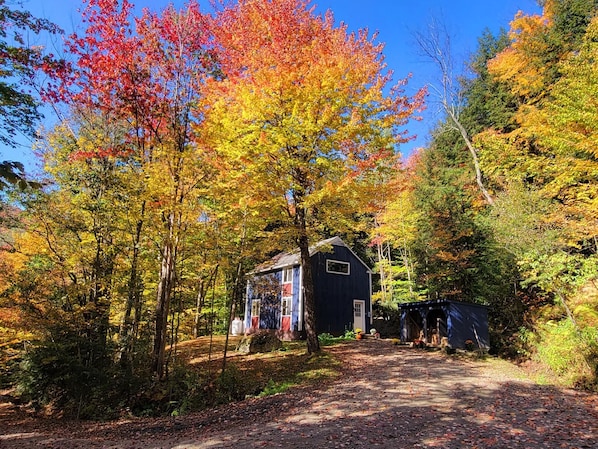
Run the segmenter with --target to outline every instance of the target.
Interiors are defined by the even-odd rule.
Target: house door
[[[366,315],[365,306],[365,300],[354,300],[353,303],[354,319],[353,326],[353,330],[360,329],[365,332],[366,328],[366,324],[365,313]]]
[[[280,329],[284,332],[289,332],[291,327],[291,309],[292,297],[283,297],[281,301],[281,324]]]
[[[260,317],[261,305],[261,301],[258,299],[254,299],[253,301],[252,299],[251,312],[251,328],[254,329],[259,329]]]

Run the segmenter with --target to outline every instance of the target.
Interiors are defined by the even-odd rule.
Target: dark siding
[[[366,331],[369,330],[371,302],[370,293],[370,278],[369,271],[352,253],[348,248],[340,246],[332,246],[332,253],[319,252],[312,256],[312,263],[314,279],[314,288],[316,307],[316,324],[318,333],[328,332],[338,336],[353,327],[353,299],[365,300],[366,322]],[[251,311],[251,298],[261,298],[260,329],[278,329],[280,325],[281,303],[281,288],[282,272],[278,270],[259,274],[249,281],[249,285],[247,293],[247,310]],[[293,270],[293,296],[291,330],[295,331],[299,330],[299,318],[300,306],[301,289],[300,282],[300,269],[297,265]],[[326,273],[326,263],[328,259],[342,261],[350,263],[350,275]],[[249,311],[246,315],[245,325],[248,330],[251,324]]]
[[[455,301],[443,300],[405,304],[401,305],[401,339],[405,342],[410,342],[417,337],[408,325],[408,317],[411,312],[421,315],[421,327],[426,326],[428,342],[431,337],[431,332],[436,326],[433,317],[442,318],[438,324],[442,337],[445,331],[448,335],[449,344],[454,348],[465,348],[465,340],[472,340],[477,347],[476,332],[481,346],[488,350],[490,346],[488,324],[488,312],[487,307],[479,305]],[[446,324],[442,319],[446,316]]]
[[[476,333],[482,347],[486,349],[490,347],[488,327],[487,309],[482,306],[477,306],[472,304],[452,302],[449,308],[449,314],[451,318],[451,333],[449,337],[449,341],[453,347],[460,348],[465,347],[465,340],[472,340],[477,348]]]
[[[367,313],[366,326],[369,326],[370,296],[370,282],[368,270],[351,252],[348,248],[333,245],[331,253],[323,252],[316,253],[312,258],[316,309],[316,327],[318,333],[328,332],[334,335],[341,335],[348,329],[353,329],[353,299],[365,300]],[[326,272],[326,263],[328,259],[350,262],[350,275],[335,274]]]
[[[261,303],[260,324],[260,329],[278,329],[280,322],[280,310],[281,304],[280,299],[280,295],[275,295],[267,295],[263,298]]]
[[[245,330],[249,329],[251,325],[251,307],[252,297],[250,285],[250,282],[248,281],[246,288],[245,306],[244,327]]]

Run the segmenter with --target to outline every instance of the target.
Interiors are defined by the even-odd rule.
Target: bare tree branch
[[[416,32],[415,37],[417,43],[424,56],[435,64],[440,73],[440,86],[430,86],[430,90],[437,94],[443,111],[450,122],[460,134],[472,157],[476,176],[476,182],[487,203],[492,206],[495,202],[485,187],[478,156],[478,151],[460,119],[460,114],[464,106],[463,90],[455,74],[451,48],[451,39],[445,25],[433,19],[428,28],[427,34]]]

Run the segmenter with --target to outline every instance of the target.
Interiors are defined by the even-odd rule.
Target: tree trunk
[[[571,310],[563,293],[558,289],[557,288],[556,293],[556,294],[564,308],[566,312],[567,316],[573,325],[575,329],[578,333],[580,333],[580,329],[574,316]]]
[[[382,242],[377,242],[377,250],[378,262],[380,281],[380,288],[382,295],[382,301],[385,302],[387,301],[387,292],[386,275],[385,277],[386,271],[386,260],[384,256],[382,246]]]
[[[198,339],[199,335],[199,328],[201,313],[205,300],[205,282],[202,278],[199,283],[197,296],[196,297],[196,303],[194,320],[193,337]]]
[[[157,291],[157,300],[155,314],[155,332],[154,339],[152,369],[160,380],[164,377],[165,348],[167,337],[167,327],[169,310],[174,287],[175,273],[176,247],[175,235],[175,212],[170,212],[168,219],[168,236],[164,245],[161,263],[160,274]]]
[[[304,305],[305,323],[305,328],[307,340],[307,350],[308,354],[313,354],[320,351],[319,341],[317,336],[315,308],[315,301],[311,260],[309,252],[309,241],[306,230],[306,212],[304,208],[297,206],[297,213],[298,235],[297,242],[300,250],[300,254],[302,273],[302,285]]]
[[[463,139],[471,155],[476,175],[476,182],[487,203],[492,206],[494,204],[494,200],[485,187],[483,180],[482,170],[481,169],[478,156],[477,151],[472,142],[467,131],[462,124],[459,119],[449,106],[445,105],[446,112],[457,128]]]
[[[88,293],[88,304],[92,304],[92,307],[87,307],[83,315],[86,321],[87,327],[87,338],[94,343],[103,351],[106,347],[108,335],[110,310],[111,304],[111,295],[110,286],[114,268],[114,258],[104,250],[104,246],[109,248],[112,244],[111,239],[102,233],[99,228],[94,230],[96,245],[96,251],[92,265],[91,280],[92,287]]]
[[[134,347],[134,343],[136,336],[136,330],[138,326],[138,311],[141,306],[141,284],[138,269],[140,249],[140,243],[143,224],[143,220],[145,213],[145,200],[141,207],[141,216],[136,225],[135,233],[133,239],[133,251],[128,286],[128,292],[124,316],[119,330],[120,344],[120,361],[123,366],[127,365]]]
[[[227,320],[225,344],[223,354],[223,359],[221,371],[221,376],[223,376],[226,368],[228,347],[230,331],[231,324],[233,319],[233,315],[235,311],[235,306],[237,299],[240,294],[242,275],[243,270],[241,261],[237,262],[237,267],[235,275],[235,279],[233,281],[233,287],[228,306],[228,315]]]
[[[409,287],[409,291],[411,298],[415,299],[415,296],[413,288],[412,273],[413,269],[410,263],[410,253],[406,243],[405,243],[404,247],[402,251],[403,262],[406,270],[407,278]]]
[[[450,37],[444,25],[434,21],[430,26],[428,36],[416,32],[415,37],[420,48],[429,59],[437,65],[441,76],[440,88],[436,89],[439,94],[441,103],[447,118],[453,123],[463,139],[472,157],[476,175],[476,182],[487,203],[492,206],[495,202],[485,186],[477,152],[466,129],[460,121],[459,116],[463,103],[462,92],[459,87],[458,79],[453,72],[453,64]]]

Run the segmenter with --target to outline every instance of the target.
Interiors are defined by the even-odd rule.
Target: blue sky
[[[434,67],[420,55],[413,36],[414,32],[424,32],[432,19],[443,22],[450,33],[454,56],[463,62],[476,50],[478,38],[487,27],[495,34],[502,27],[507,28],[517,12],[540,13],[536,0],[311,0],[319,13],[331,9],[337,21],[345,22],[351,30],[366,28],[372,33],[378,31],[378,40],[385,43],[386,62],[398,81],[411,73],[412,77],[406,90],[410,95],[435,79]],[[24,7],[38,17],[46,18],[62,27],[68,34],[77,29],[82,0],[24,0]],[[430,101],[422,122],[412,123],[406,126],[410,133],[417,134],[417,139],[401,147],[402,154],[409,154],[414,148],[425,145],[428,132],[440,118],[435,105]],[[0,148],[0,159],[24,161],[30,171],[34,168],[34,160],[29,144],[24,141],[24,146],[18,149]],[[166,0],[130,0],[139,8],[146,6],[153,10],[163,9],[170,2]],[[46,122],[51,124],[51,113],[46,113]],[[209,0],[200,0],[201,5],[209,5]],[[177,0],[173,4],[181,6],[185,1]]]

